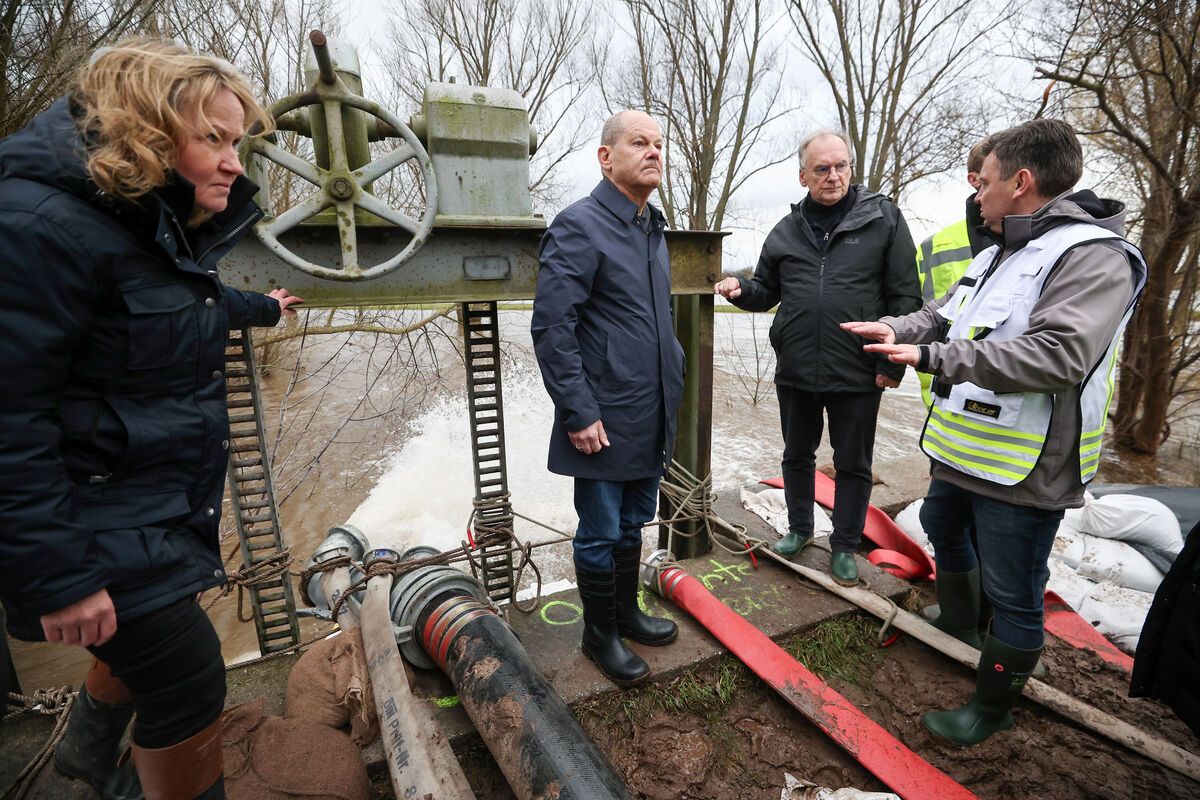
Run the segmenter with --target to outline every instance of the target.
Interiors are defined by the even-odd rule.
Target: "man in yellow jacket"
[[[941,297],[965,272],[972,259],[989,244],[979,235],[978,228],[983,224],[975,191],[966,199],[966,216],[924,240],[916,251],[916,262],[923,302],[928,303]],[[968,154],[966,179],[974,191],[979,189],[978,175],[988,150],[986,138],[974,144]],[[918,372],[924,402],[927,408],[932,401],[929,389],[931,376]]]

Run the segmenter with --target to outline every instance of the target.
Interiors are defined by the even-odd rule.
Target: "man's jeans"
[[[594,571],[610,571],[614,568],[612,548],[642,543],[642,526],[656,516],[659,476],[624,482],[576,478],[574,484],[574,503],[580,521],[574,539],[574,561],[577,567]]]
[[[920,512],[921,523],[935,549],[937,568],[963,573],[979,565],[983,590],[995,609],[991,634],[1010,646],[1028,650],[1042,647],[1044,638],[1043,608],[1045,584],[1048,577],[1048,560],[1063,511],[1052,511],[1017,505],[984,497],[935,478],[931,483]],[[969,533],[972,523],[977,531],[978,559],[972,546]]]

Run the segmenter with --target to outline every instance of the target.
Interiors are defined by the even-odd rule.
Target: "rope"
[[[710,541],[714,542],[727,552],[737,555],[747,555],[753,558],[753,553],[767,544],[765,540],[755,538],[748,535],[745,526],[731,524],[710,512],[708,520],[710,534],[712,525],[721,528],[724,535],[743,545],[746,550],[739,550],[725,546],[720,537],[710,535]],[[887,596],[873,590],[865,578],[860,579],[862,589],[870,591],[888,603],[890,609],[876,634],[878,644],[884,645],[887,633],[899,611],[899,607]],[[820,541],[813,540],[808,546],[814,546],[832,553],[828,540]],[[803,576],[796,575],[796,580],[804,580]]]
[[[219,588],[216,595],[203,607],[206,612],[217,602],[237,590],[238,604],[237,619],[243,623],[253,622],[253,617],[244,615],[244,589],[270,582],[288,574],[288,568],[293,561],[289,549],[285,549],[249,566],[245,566],[227,575],[227,579]]]
[[[5,715],[4,719],[29,711],[59,716],[46,743],[34,758],[26,765],[3,795],[4,800],[21,800],[26,797],[36,776],[49,760],[54,750],[65,734],[68,721],[76,696],[69,686],[54,690],[38,690],[31,696],[8,693],[8,701],[17,700],[25,707]]]

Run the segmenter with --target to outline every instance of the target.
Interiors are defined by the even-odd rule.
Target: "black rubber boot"
[[[937,615],[930,619],[931,625],[976,649],[981,649],[982,643],[978,628],[980,597],[980,571],[978,566],[966,572],[953,572],[939,568],[936,572],[936,589],[939,603]]]
[[[621,640],[617,627],[614,573],[610,571],[595,571],[582,569],[577,566],[576,571],[579,593],[584,614],[584,629],[582,637],[582,651],[594,661],[605,676],[620,686],[632,686],[649,676],[649,668],[646,662],[628,648]]]
[[[613,549],[617,624],[619,634],[642,644],[653,646],[665,645],[675,640],[679,631],[675,622],[665,619],[652,617],[642,612],[639,606],[639,574],[641,566],[640,558],[641,548],[639,544]]]
[[[118,760],[122,752],[120,743],[133,715],[132,703],[114,705],[95,700],[84,687],[80,690],[73,704],[64,737],[55,749],[54,762],[57,769],[70,777],[85,781],[91,785],[103,800],[142,800],[144,796],[136,773],[129,762],[118,767]]]
[[[983,741],[994,733],[1010,728],[1013,724],[1011,711],[1038,661],[1043,648],[1023,650],[1007,645],[989,635],[984,641],[977,676],[976,692],[967,704],[957,709],[943,712],[932,712],[922,715],[921,722],[928,730],[961,746],[970,746]]]

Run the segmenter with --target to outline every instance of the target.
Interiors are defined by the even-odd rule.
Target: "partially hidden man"
[[[580,522],[574,539],[574,562],[584,615],[583,652],[614,682],[625,687],[648,677],[649,665],[622,642],[622,636],[647,645],[664,645],[676,639],[675,623],[645,615],[638,608],[638,580],[643,526],[655,516],[658,484],[673,447],[676,413],[683,395],[684,350],[674,336],[670,306],[670,273],[662,213],[647,201],[662,180],[662,137],[658,124],[644,112],[626,111],[613,115],[603,127],[598,156],[603,178],[590,194],[559,213],[543,237],[531,332],[544,383],[556,409],[547,462],[550,471],[574,477],[574,502]]]
[[[1082,174],[1082,150],[1072,127],[1059,120],[1039,119],[994,135],[980,173],[977,199],[992,245],[977,256],[948,295],[909,315],[847,324],[843,327],[878,342],[864,348],[934,375],[933,402],[920,442],[932,463],[931,483],[921,511],[921,522],[935,548],[940,608],[957,615],[960,631],[946,618],[942,628],[962,638],[974,632],[979,602],[968,580],[943,581],[943,576],[976,574],[994,609],[991,631],[983,640],[974,696],[962,708],[923,715],[924,727],[960,745],[972,745],[1013,725],[1011,712],[1043,648],[1043,596],[1049,554],[1065,509],[1082,506],[1084,487],[1095,476],[1111,396],[1118,340],[1147,277],[1142,254],[1123,238],[1124,204],[1072,189]],[[978,558],[967,533],[972,524],[977,532]]]

